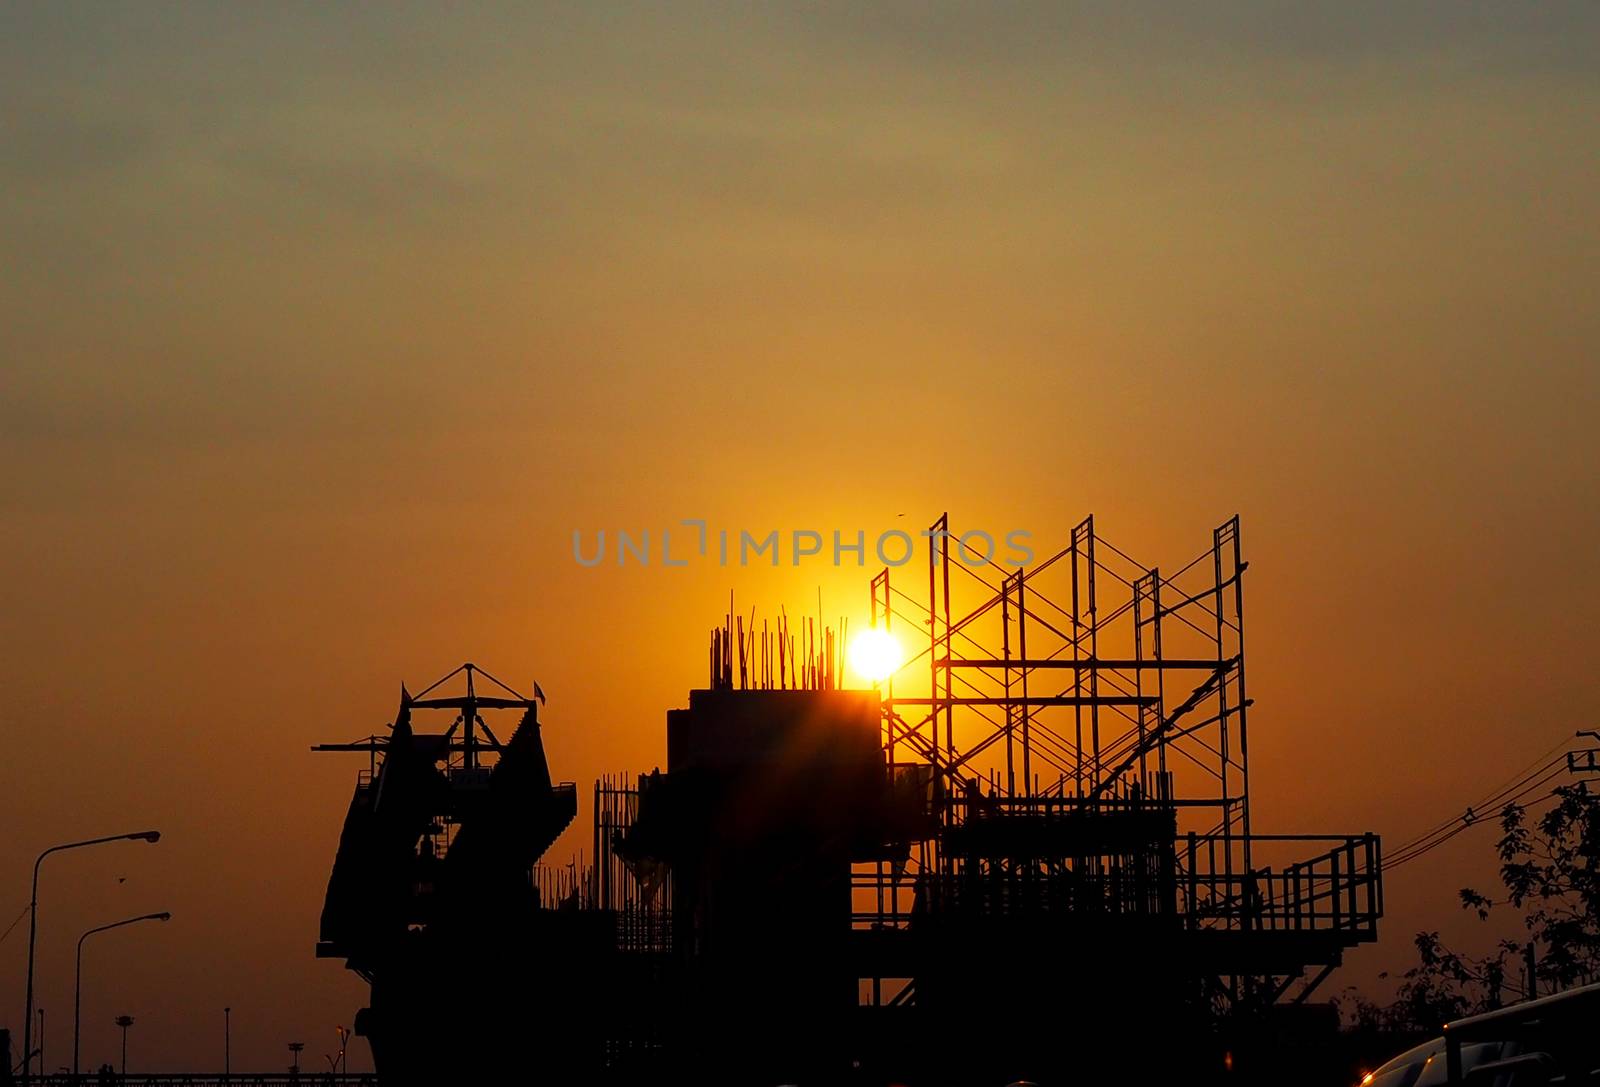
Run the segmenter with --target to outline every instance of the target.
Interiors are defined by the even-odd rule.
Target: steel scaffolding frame
[[[926,798],[938,830],[911,844],[906,860],[857,865],[855,923],[858,929],[895,931],[912,928],[915,915],[964,887],[971,902],[982,878],[990,909],[1001,885],[1007,910],[1054,887],[1053,909],[1113,908],[1173,915],[1184,930],[1218,929],[1240,933],[1325,933],[1326,948],[1294,951],[1312,964],[1338,956],[1339,947],[1373,938],[1382,900],[1376,837],[1253,836],[1250,809],[1242,547],[1237,515],[1217,527],[1205,548],[1171,575],[1139,561],[1097,533],[1092,515],[1074,526],[1066,546],[1027,568],[1005,568],[967,545],[944,513],[928,529],[926,594],[920,599],[901,588],[898,572],[885,568],[870,581],[870,625],[898,633],[921,630],[922,647],[883,683],[883,746],[891,779],[902,784],[920,770],[930,782]],[[1110,813],[1169,817],[1175,830],[1168,872],[1139,852],[1053,856],[974,852],[973,841],[994,842],[1001,827],[1095,827]],[[1223,986],[1235,1002],[1243,995],[1283,995],[1296,975],[1251,980],[1243,967],[1227,970]],[[1319,850],[1311,860],[1296,857],[1275,872],[1295,848]],[[885,980],[874,977],[870,1003],[881,1002]]]

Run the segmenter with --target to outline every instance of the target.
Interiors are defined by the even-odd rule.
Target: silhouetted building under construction
[[[537,703],[468,664],[417,697],[405,692],[389,734],[328,748],[367,751],[371,762],[356,786],[330,881],[318,954],[342,958],[372,984],[371,1004],[357,1019],[386,1083],[440,1083],[511,1074],[729,1083],[996,1083],[1117,1071],[1126,1083],[1247,1068],[1263,1037],[1292,1037],[1313,993],[1350,947],[1374,939],[1382,904],[1378,838],[1370,834],[1313,837],[1257,834],[1250,815],[1242,562],[1237,518],[1215,530],[1210,547],[1172,575],[1142,565],[1100,537],[1087,519],[1062,550],[1025,570],[1000,567],[950,547],[930,547],[926,567],[886,569],[870,582],[871,624],[903,640],[909,658],[872,690],[843,690],[842,640],[813,620],[763,623],[730,612],[712,636],[708,685],[667,713],[666,770],[596,784],[592,850],[583,865],[540,866],[541,856],[577,814],[575,789],[552,781],[540,740]],[[503,743],[484,716],[517,715]],[[440,714],[441,732],[418,731],[421,714]]]

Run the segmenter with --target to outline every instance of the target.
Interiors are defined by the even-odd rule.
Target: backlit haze
[[[0,719],[4,732],[0,926],[26,906],[32,856],[56,841],[156,826],[165,839],[51,858],[42,882],[39,985],[50,1068],[69,1062],[73,941],[87,926],[168,908],[174,920],[98,936],[86,952],[83,1065],[115,1059],[115,1014],[130,1013],[129,1069],[220,1068],[223,1005],[233,1007],[233,1069],[282,1068],[294,1039],[317,1068],[365,995],[339,962],[313,959],[321,897],[360,755],[310,755],[307,746],[381,731],[405,680],[414,691],[466,660],[547,697],[544,738],[556,776],[579,782],[583,809],[551,860],[586,846],[592,778],[664,763],[663,713],[705,682],[706,636],[734,590],[743,607],[816,611],[863,626],[875,567],[577,566],[572,531],[658,530],[690,517],[738,531],[921,528],[948,509],[956,526],[1029,530],[1041,556],[1091,511],[1105,537],[1152,565],[1187,562],[1238,511],[1246,556],[1255,827],[1272,832],[1380,832],[1394,844],[1447,818],[1597,717],[1595,532],[1599,529],[1600,10],[1591,4],[1392,4],[613,6],[11,4],[0,11]],[[1480,829],[1390,874],[1382,942],[1354,953],[1324,993],[1408,966],[1417,928],[1489,942],[1454,903],[1455,887],[1493,880],[1492,830]],[[26,920],[0,946],[0,1023],[21,1036]]]

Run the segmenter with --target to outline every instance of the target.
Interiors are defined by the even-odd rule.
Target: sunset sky
[[[733,592],[765,613],[813,606],[864,625],[872,568],[577,567],[572,531],[660,529],[695,516],[737,530],[921,527],[947,509],[958,525],[1028,529],[1043,553],[1090,512],[1108,538],[1152,564],[1187,561],[1238,511],[1249,572],[1252,781],[1258,830],[1411,835],[1439,823],[1580,728],[1594,728],[1600,510],[1600,6],[1447,2],[1400,4],[238,5],[37,3],[0,8],[0,720],[3,730],[0,926],[26,906],[33,855],[56,841],[155,826],[166,839],[52,858],[42,880],[39,986],[51,1069],[70,1061],[73,942],[85,927],[165,908],[174,921],[96,937],[85,957],[84,1065],[114,1059],[116,1014],[130,1013],[129,1068],[220,1068],[223,1005],[233,1006],[233,1068],[282,1068],[294,1039],[317,1067],[365,996],[353,975],[312,955],[325,880],[360,756],[310,755],[309,744],[368,735],[391,719],[400,682],[422,687],[466,659],[547,696],[545,739],[557,776],[577,780],[664,763],[663,715],[705,681],[705,636]],[[1488,941],[1454,904],[1455,887],[1494,878],[1487,829],[1392,873],[1382,942],[1354,954],[1324,992],[1408,966],[1417,928]],[[0,1023],[21,1036],[27,920],[0,944]]]

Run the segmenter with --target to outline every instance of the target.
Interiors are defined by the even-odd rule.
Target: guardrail
[[[1379,838],[1372,834],[1339,838],[1307,838],[1292,836],[1252,836],[1251,843],[1329,844],[1329,849],[1308,859],[1294,862],[1276,871],[1269,867],[1242,872],[1218,871],[1215,837],[1203,838],[1190,834],[1185,844],[1182,883],[1186,898],[1179,904],[1190,928],[1219,927],[1252,931],[1331,931],[1347,933],[1359,939],[1375,938],[1377,921],[1383,910]]]
[[[937,872],[852,871],[853,923],[856,928],[901,928],[946,912],[980,915],[1108,915],[1164,917],[1189,930],[1337,933],[1352,943],[1373,939],[1383,909],[1379,839],[1373,834],[1341,837],[1251,836],[1250,843],[1257,855],[1269,850],[1322,849],[1317,854],[1277,868],[1242,869],[1243,838],[1238,835],[1191,835],[1141,854],[1067,859],[1058,867],[1030,866]]]
[[[286,1072],[264,1073],[135,1073],[102,1075],[96,1072],[81,1072],[75,1077],[66,1072],[32,1077],[30,1083],[44,1087],[99,1087],[103,1084],[113,1087],[376,1087],[378,1077],[373,1073],[319,1073],[309,1069],[304,1069],[297,1074]]]

